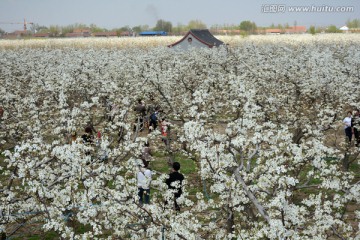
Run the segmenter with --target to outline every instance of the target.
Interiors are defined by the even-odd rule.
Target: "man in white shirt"
[[[152,175],[152,173],[150,169],[148,169],[148,166],[149,162],[147,161],[143,161],[143,165],[145,166],[139,166],[139,170],[137,174],[138,190],[139,202],[142,206],[143,203],[148,204],[149,204],[150,200],[150,186]]]

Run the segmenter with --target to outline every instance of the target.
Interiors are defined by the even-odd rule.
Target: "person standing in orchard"
[[[358,109],[356,109],[353,118],[351,119],[352,125],[352,131],[354,135],[355,139],[355,146],[358,147],[359,147],[360,141],[360,110]]]
[[[144,161],[143,159],[143,166],[139,165],[139,170],[137,174],[137,181],[138,189],[139,203],[140,205],[145,204],[149,204],[150,202],[150,186],[151,182],[152,174],[151,170],[147,167],[149,167],[149,161]]]
[[[133,131],[134,130],[135,131],[137,130],[142,131],[144,127],[144,118],[146,114],[146,110],[145,103],[140,99],[139,98],[138,103],[134,108],[135,113],[136,111],[136,120]],[[139,123],[139,127],[138,125]]]
[[[164,117],[163,117],[160,124],[161,124],[161,134],[163,137],[167,137],[168,133],[167,131],[168,129],[169,124]]]
[[[92,126],[88,125],[89,126],[86,126],[84,131],[86,132],[82,135],[83,142],[86,144],[92,144],[93,142],[94,137],[93,134],[94,131]]]
[[[182,182],[184,179],[184,175],[179,172],[180,168],[180,163],[178,162],[174,162],[172,167],[172,171],[169,175],[169,177],[170,178],[166,179],[166,185],[167,183],[169,189],[175,190],[174,193],[174,206],[176,211],[180,211],[180,207],[177,202],[177,199],[181,196],[182,192]]]
[[[149,133],[154,130],[156,130],[158,123],[158,112],[156,109],[155,112],[153,112],[150,116],[149,132]]]
[[[352,119],[352,113],[353,112],[349,111],[348,110],[347,117],[344,118],[343,122],[344,124],[345,134],[349,141],[349,143],[351,143],[352,137],[352,129],[351,125]]]
[[[165,120],[167,119],[163,118],[162,119],[160,123],[161,129],[161,133],[162,137],[161,139],[167,147],[168,143],[169,145],[169,140],[168,138],[170,123]]]
[[[143,161],[150,162],[150,161],[152,157],[152,155],[149,142],[147,141],[144,146],[142,150],[142,154],[141,157]]]
[[[2,106],[0,106],[0,123],[1,123],[4,112],[4,110]]]

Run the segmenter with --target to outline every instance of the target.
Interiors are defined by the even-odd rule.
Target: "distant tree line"
[[[31,33],[47,33],[53,37],[61,37],[66,36],[67,33],[71,33],[78,29],[89,29],[89,31],[93,33],[115,31],[119,37],[124,32],[131,34],[137,34],[143,31],[165,31],[176,35],[184,33],[191,29],[203,29],[208,28],[206,24],[200,20],[190,20],[187,25],[180,23],[174,25],[169,21],[163,19],[159,19],[154,27],[150,27],[149,25],[139,25],[131,27],[127,25],[119,28],[108,29],[100,27],[95,24],[86,25],[77,23],[65,26],[51,25],[48,27],[37,24],[33,24],[30,28]],[[249,20],[244,20],[237,25],[235,24],[230,25],[228,24],[216,24],[211,26],[210,29],[214,31],[221,30],[240,30],[244,34],[256,34],[258,30],[264,30],[268,28],[275,28],[284,30],[290,27],[289,23],[283,24],[272,24],[267,27],[260,27],[256,25],[256,23]],[[331,26],[321,27],[310,26],[308,32],[314,34],[323,32],[332,33],[341,32],[336,25],[329,25]],[[360,19],[349,19],[346,23],[347,27],[352,28],[360,28]],[[0,28],[0,36],[6,32]],[[297,25],[296,20],[293,26]]]
[[[349,28],[360,28],[360,19],[356,19],[350,20],[350,19],[346,22],[346,26]]]

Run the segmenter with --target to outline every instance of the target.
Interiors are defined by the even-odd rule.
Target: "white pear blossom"
[[[5,111],[0,120],[1,165],[0,198],[0,232],[10,233],[9,228],[24,220],[38,222],[44,231],[54,231],[64,239],[160,239],[253,239],[356,239],[359,234],[359,214],[360,185],[358,179],[359,149],[345,141],[342,122],[347,111],[360,107],[359,90],[360,36],[343,34],[335,38],[331,35],[303,36],[251,36],[246,38],[222,37],[232,43],[225,49],[196,49],[186,52],[175,52],[165,46],[175,38],[83,39],[57,39],[16,41],[3,40],[0,44],[0,105]],[[150,205],[138,205],[136,175],[144,142],[157,142],[161,132],[155,131],[148,135],[132,132],[136,116],[132,108],[139,98],[149,103],[153,100],[160,104],[164,115],[171,122],[172,150],[167,157],[184,156],[195,165],[193,176],[184,176],[183,195],[178,200],[183,209],[177,214],[172,206],[174,194],[164,182],[168,175],[164,172],[153,175]],[[93,126],[101,135],[100,139],[94,134],[96,144],[86,144],[82,138],[86,126]],[[81,233],[66,221],[71,221],[86,229]],[[195,182],[188,181],[194,176]]]

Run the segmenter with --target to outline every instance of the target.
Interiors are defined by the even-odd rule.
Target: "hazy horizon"
[[[247,2],[236,0],[225,0],[221,2],[212,0],[199,0],[195,1],[185,0],[180,1],[164,0],[143,0],[133,1],[125,0],[121,1],[111,0],[98,1],[94,0],[64,0],[60,1],[52,0],[0,0],[0,28],[8,32],[22,29],[22,24],[3,24],[3,22],[23,22],[24,17],[29,22],[48,27],[52,25],[64,26],[77,23],[86,25],[95,24],[99,27],[110,29],[126,26],[148,25],[153,28],[159,19],[169,21],[175,26],[182,24],[186,25],[191,20],[200,20],[210,27],[217,24],[239,25],[241,21],[248,20],[255,22],[259,26],[268,26],[275,24],[303,25],[309,27],[310,25],[319,26],[334,25],[338,27],[344,26],[347,20],[360,17],[360,1],[356,0],[280,0],[276,1],[260,0],[253,2]],[[309,12],[292,12],[292,7],[299,7],[310,8]],[[352,11],[341,12],[346,7]]]

